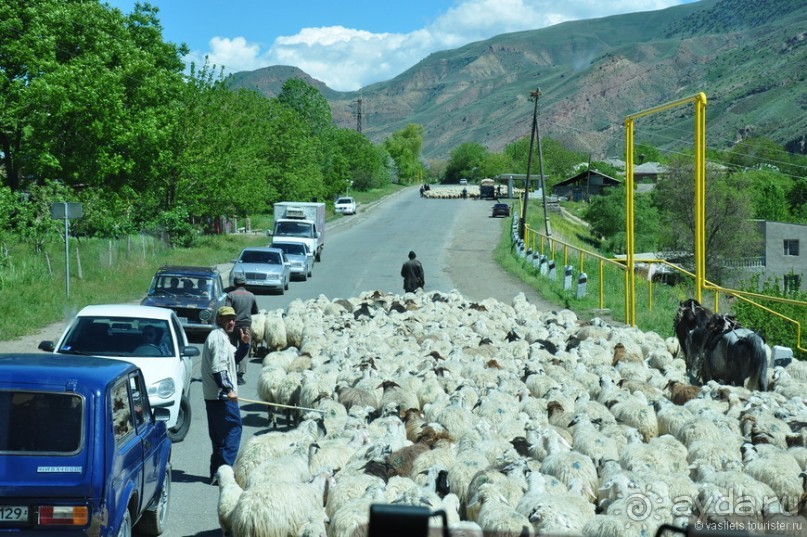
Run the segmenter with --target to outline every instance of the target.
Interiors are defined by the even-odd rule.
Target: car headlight
[[[199,312],[199,319],[203,322],[210,322],[213,316],[213,313],[211,309],[204,309]]]
[[[174,380],[171,378],[165,378],[149,386],[148,391],[149,396],[156,395],[163,399],[167,399],[172,398],[176,390],[176,386]]]

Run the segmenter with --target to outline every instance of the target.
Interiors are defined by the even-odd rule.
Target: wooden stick
[[[242,402],[249,403],[260,404],[279,407],[283,408],[310,411],[319,412],[323,414],[329,412],[324,410],[294,406],[275,403],[266,402],[266,401],[253,400],[239,397],[238,400]]]

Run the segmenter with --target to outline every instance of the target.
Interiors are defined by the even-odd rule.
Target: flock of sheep
[[[446,513],[451,535],[515,535],[652,536],[662,524],[699,529],[741,529],[752,533],[807,534],[807,498],[803,486],[807,461],[807,364],[798,361],[772,370],[769,391],[760,392],[712,383],[691,387],[675,340],[633,328],[611,326],[598,319],[582,323],[571,310],[539,311],[520,294],[509,305],[495,300],[469,302],[460,293],[420,292],[401,295],[366,293],[353,299],[294,301],[285,309],[261,313],[253,318],[254,336],[267,349],[257,387],[262,401],[299,408],[271,410],[268,417],[284,425],[245,442],[234,466],[219,469],[219,518],[223,531],[236,537],[367,536],[370,506],[375,503],[421,506]]]
[[[439,199],[459,199],[463,197],[462,192],[464,188],[467,193],[467,197],[471,199],[480,199],[480,189],[478,185],[459,186],[453,185],[430,185],[430,189],[422,192],[422,196],[426,198]],[[513,189],[513,196],[516,197],[523,194],[523,189]],[[499,190],[503,195],[506,189],[499,185]]]

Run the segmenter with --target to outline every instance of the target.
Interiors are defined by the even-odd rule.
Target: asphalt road
[[[473,200],[432,200],[420,198],[416,188],[402,192],[372,207],[361,207],[358,214],[342,218],[327,228],[326,244],[321,261],[315,265],[313,278],[305,282],[292,282],[285,295],[258,295],[259,307],[270,310],[285,307],[294,299],[309,300],[323,294],[330,299],[355,297],[365,291],[403,292],[400,268],[410,250],[414,250],[424,265],[427,291],[437,290],[447,292],[456,288],[473,301],[492,297],[509,303],[518,292],[525,291],[529,299],[541,303],[538,297],[509,275],[501,271],[491,258],[491,253],[507,223],[503,220],[489,218],[492,202]],[[207,484],[210,448],[197,364],[194,370],[192,393],[193,418],[188,436],[184,442],[175,445],[173,455],[174,470],[171,513],[166,537],[204,536],[211,537],[220,535],[216,511],[218,488]],[[269,431],[265,406],[248,403],[241,406],[244,427],[242,445],[252,436]],[[261,361],[254,358],[248,365],[247,384],[238,388],[240,397],[257,400],[256,383]]]
[[[267,310],[284,309],[294,299],[308,300],[324,295],[330,299],[355,297],[366,291],[403,292],[400,269],[410,250],[414,250],[424,266],[427,291],[449,291],[456,288],[469,299],[478,301],[491,297],[509,303],[517,293],[524,292],[531,301],[548,309],[555,309],[495,264],[490,255],[510,220],[490,218],[490,201],[421,199],[416,188],[410,188],[370,206],[360,206],[358,214],[340,218],[326,227],[326,244],[321,261],[315,265],[313,277],[305,282],[293,282],[283,295],[258,295],[259,307]],[[192,423],[186,440],[174,445],[172,456],[173,472],[170,514],[165,537],[220,536],[217,514],[218,487],[208,485],[208,463],[211,449],[209,441],[199,373],[199,359],[195,358],[191,391]],[[242,445],[251,437],[269,431],[265,406],[245,402],[241,407],[244,427]],[[56,339],[64,327],[53,324],[34,336],[0,344],[0,352],[34,351],[38,339]],[[247,384],[238,388],[241,398],[257,400],[256,381],[261,365],[257,358],[248,363]]]

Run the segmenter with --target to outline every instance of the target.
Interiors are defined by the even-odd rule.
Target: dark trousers
[[[215,475],[219,467],[224,464],[233,466],[239,450],[242,431],[242,425],[240,411],[237,401],[205,400],[209,433],[212,446],[212,454],[210,460],[210,474],[211,478]]]

